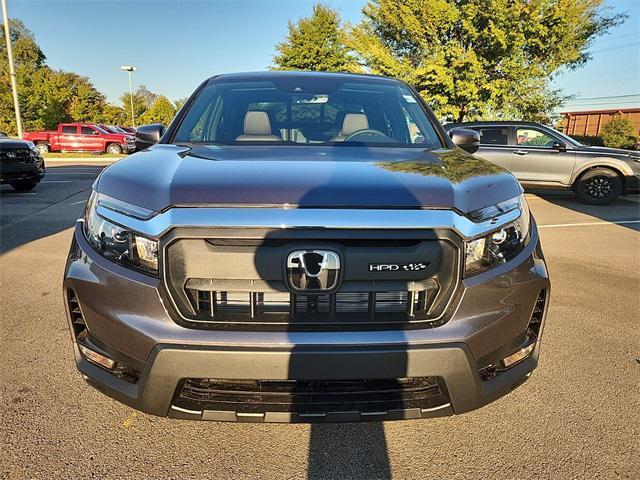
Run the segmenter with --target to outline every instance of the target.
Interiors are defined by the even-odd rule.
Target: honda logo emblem
[[[287,280],[291,289],[298,292],[313,293],[330,291],[334,289],[338,284],[340,268],[340,258],[336,252],[325,250],[299,250],[290,253],[287,259]]]

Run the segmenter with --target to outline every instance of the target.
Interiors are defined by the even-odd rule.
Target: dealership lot
[[[61,279],[73,224],[81,212],[92,183],[102,167],[99,161],[49,163],[45,181],[33,192],[19,194],[4,186],[1,190],[0,322],[2,379],[0,390],[2,404],[0,472],[1,478],[152,478],[541,478],[637,478],[640,460],[640,207],[637,197],[623,198],[606,207],[585,206],[569,195],[527,195],[538,222],[553,284],[551,305],[543,340],[542,362],[530,380],[511,394],[482,409],[462,416],[420,421],[331,425],[269,425],[177,422],[138,413],[90,389],[75,371],[61,292]]]

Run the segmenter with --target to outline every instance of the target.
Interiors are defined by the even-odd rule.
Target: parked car
[[[135,134],[136,133],[136,129],[132,127],[123,126],[119,126],[117,127],[131,134]]]
[[[28,191],[34,189],[45,175],[45,163],[32,142],[23,140],[6,138],[6,136],[0,136],[0,184],[10,184],[16,191]]]
[[[598,205],[610,204],[617,196],[640,192],[640,152],[609,148],[586,146],[550,127],[531,122],[471,122],[444,125],[449,132],[461,127],[475,130],[480,133],[481,141],[477,155],[511,171],[525,188],[547,189],[561,189],[574,191],[583,202]]]
[[[135,151],[135,142],[132,135],[116,133],[110,133],[93,124],[67,123],[59,125],[57,131],[39,131],[22,134],[23,139],[30,140],[35,144],[38,151],[42,154],[49,152],[70,151],[105,152],[113,154],[128,153]]]
[[[101,124],[98,124],[99,127],[109,133],[121,134],[130,135],[131,133],[117,126]]]
[[[139,129],[158,144],[105,168],[95,183],[82,220],[76,226],[63,283],[76,364],[87,382],[102,392],[146,413],[185,419],[257,422],[379,421],[457,414],[472,410],[503,396],[525,381],[537,365],[550,285],[537,229],[517,179],[507,171],[468,154],[479,146],[477,132],[458,129],[450,139],[416,91],[400,81],[378,76],[299,72],[218,75],[204,82],[165,131],[161,124]]]

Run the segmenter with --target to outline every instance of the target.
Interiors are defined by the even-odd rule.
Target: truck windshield
[[[424,149],[440,148],[442,144],[430,119],[409,89],[398,83],[345,81],[344,79],[303,77],[282,78],[266,81],[220,81],[211,83],[202,90],[191,106],[177,129],[172,143],[189,143],[235,145],[349,145],[418,147]]]

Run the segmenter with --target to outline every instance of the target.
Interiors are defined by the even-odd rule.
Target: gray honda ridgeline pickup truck
[[[139,128],[138,140],[156,144],[106,168],[95,182],[83,218],[77,222],[64,276],[63,289],[77,366],[87,382],[102,392],[143,412],[172,418],[256,422],[339,422],[421,418],[464,413],[503,396],[525,381],[536,367],[551,288],[537,230],[517,180],[506,170],[466,153],[479,147],[478,132],[459,129],[447,136],[416,91],[399,81],[376,76],[320,73],[271,72],[221,75],[205,81],[189,99],[168,128],[155,124]]]

